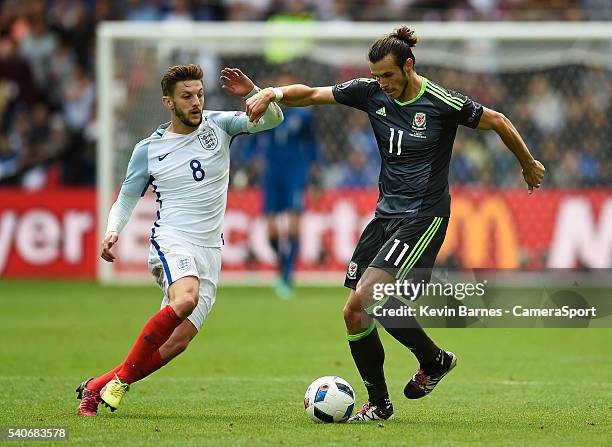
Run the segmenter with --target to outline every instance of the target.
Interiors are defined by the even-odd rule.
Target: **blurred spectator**
[[[599,148],[597,142],[593,140],[586,140],[584,146],[581,151],[578,152],[578,168],[580,173],[581,183],[585,186],[597,186],[599,175],[599,165],[596,154],[597,154]]]
[[[549,136],[558,132],[564,124],[565,118],[565,103],[562,96],[552,88],[548,80],[542,75],[538,75],[530,82],[529,101],[529,108],[530,118],[540,132],[546,136]]]
[[[148,0],[128,0],[127,7],[124,18],[129,21],[156,21],[161,19],[161,13],[158,1]]]
[[[5,180],[12,177],[18,172],[20,165],[20,155],[16,148],[11,147],[9,140],[5,134],[0,133],[0,180]]]
[[[348,141],[351,148],[356,149],[363,153],[368,161],[368,164],[371,165],[374,172],[378,172],[380,165],[380,156],[377,143],[371,128],[367,115],[359,111],[352,111],[349,120],[350,128],[348,136]]]
[[[64,81],[70,77],[74,70],[77,63],[76,55],[72,50],[70,42],[67,38],[61,38],[49,62],[47,84],[44,90],[46,99],[55,107],[61,107],[62,99],[62,89],[49,87],[53,86],[60,86]]]
[[[193,17],[191,11],[191,6],[189,0],[171,0],[171,9],[164,15],[163,20],[170,21],[192,21]]]
[[[552,176],[553,182],[556,186],[568,188],[574,188],[579,186],[580,178],[579,157],[577,153],[572,151],[564,152],[561,156],[560,164],[557,165],[551,174]]]
[[[5,111],[3,118],[3,128],[9,124],[11,120],[10,114],[6,112],[13,108],[30,107],[34,104],[38,95],[38,92],[34,81],[30,64],[18,54],[17,47],[14,41],[8,37],[4,37],[0,39],[0,84],[2,84],[3,95],[2,100],[6,103],[2,107]]]
[[[234,21],[243,21],[262,20],[265,18],[265,14],[271,0],[222,0],[222,4],[226,11],[225,14],[227,20]]]
[[[346,161],[347,167],[340,175],[339,185],[350,187],[351,182],[347,177],[352,171],[357,177],[353,182],[355,187],[377,186],[377,184],[381,161],[377,143],[368,120],[368,116],[364,113],[357,111],[352,111],[349,122],[351,127],[348,133],[349,154]]]
[[[452,161],[449,168],[450,172],[449,177],[451,184],[469,184],[473,182],[476,176],[476,171],[470,159],[465,155],[465,140],[462,134],[458,134],[455,140],[452,156]]]
[[[412,22],[423,20],[612,20],[612,2],[608,0],[391,0],[128,0],[120,3],[114,0],[5,0],[0,3],[0,184],[19,184],[35,188],[59,182],[66,184],[92,184],[94,180],[96,127],[94,74],[95,27],[100,20],[173,21],[210,20],[308,21],[315,20],[385,20]],[[494,74],[463,71],[458,63],[455,68],[422,65],[423,73],[450,89],[456,89],[510,116],[532,152],[546,164],[549,175],[545,180],[545,187],[610,186],[611,166],[610,160],[612,97],[612,71],[603,63],[598,67],[590,64],[549,67],[493,69]],[[357,67],[321,62],[325,58],[311,48],[312,42],[298,40],[267,44],[267,59],[253,54],[230,56],[217,54],[208,47],[163,48],[161,55],[150,46],[117,46],[113,98],[118,118],[115,141],[123,150],[134,145],[133,136],[162,117],[163,109],[152,111],[150,105],[159,100],[159,63],[199,62],[205,69],[207,108],[240,109],[244,103],[233,103],[218,90],[217,72],[222,65],[240,66],[258,81],[275,65],[268,62],[287,59],[313,76],[313,85],[327,85],[334,79],[347,80],[346,72],[355,72]],[[376,184],[380,161],[376,144],[365,114],[314,109],[312,135],[323,144],[328,163],[321,163],[317,169],[326,186]],[[459,128],[451,166],[452,183],[519,187],[523,184],[512,154],[505,149],[495,133],[482,134]],[[254,159],[246,165],[239,152],[232,162],[232,174],[252,185],[261,175],[263,165]],[[479,41],[473,51],[482,50]]]
[[[612,20],[612,2],[609,0],[581,0],[581,4],[586,18],[590,20]]]
[[[52,57],[57,45],[57,38],[48,28],[43,15],[39,15],[31,19],[30,33],[20,41],[20,53],[29,63],[33,71],[34,77],[38,87],[42,91],[48,89],[49,69]]]
[[[367,158],[365,153],[358,149],[351,149],[348,154],[346,162],[341,166],[340,177],[337,186],[343,188],[368,188],[376,185],[377,179],[377,175],[370,167],[372,162]]]
[[[315,2],[314,1],[314,6],[318,20],[330,21],[350,21],[351,19],[349,11],[349,1],[320,0]]]
[[[66,123],[70,131],[75,132],[79,132],[83,130],[89,121],[92,115],[95,97],[95,92],[93,83],[84,67],[80,65],[76,65],[73,69],[71,76],[64,80],[62,87],[63,93],[63,110]]]
[[[80,23],[86,23],[86,6],[85,2],[74,0],[56,0],[50,3],[49,17],[51,26],[58,30],[61,33],[69,33],[77,28]]]
[[[194,19],[204,21],[221,20],[225,19],[225,11],[223,7],[223,2],[218,0],[192,0]]]

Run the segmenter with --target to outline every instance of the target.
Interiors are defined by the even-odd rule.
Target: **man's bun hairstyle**
[[[414,30],[411,29],[406,26],[401,26],[393,31],[389,36],[400,40],[406,43],[410,47],[414,47],[418,43],[418,39],[416,35]]]
[[[399,67],[403,67],[406,60],[409,58],[413,60],[413,65],[415,62],[415,58],[410,47],[414,47],[418,43],[418,39],[414,31],[406,26],[401,26],[389,34],[381,37],[374,42],[371,47],[368,54],[368,58],[371,63],[378,62],[388,55],[392,54],[396,63]]]

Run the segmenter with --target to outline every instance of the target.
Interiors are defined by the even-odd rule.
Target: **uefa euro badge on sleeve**
[[[214,150],[218,144],[218,140],[216,135],[213,129],[207,129],[202,133],[197,136],[203,148],[207,150]]]

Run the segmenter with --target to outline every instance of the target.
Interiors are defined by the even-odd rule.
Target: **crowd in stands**
[[[420,21],[481,20],[486,21],[509,20],[612,20],[612,7],[608,0],[126,0],[9,0],[4,2],[8,8],[15,8],[22,3],[27,8],[38,8],[37,4],[43,4],[46,11],[59,21],[66,23],[81,20],[94,20],[107,19],[144,21],[167,20],[218,20],[261,21],[277,14],[294,14],[321,21],[341,20],[358,21]]]
[[[308,20],[386,20],[414,22],[420,20],[612,20],[612,2],[605,0],[324,0],[223,0],[219,1],[201,0],[6,0],[0,3],[0,186],[18,186],[33,189],[62,185],[95,185],[97,131],[94,50],[96,24],[103,20],[157,21],[166,20],[272,20],[279,15],[295,16]],[[612,99],[610,71],[603,68],[576,67],[574,76],[551,69],[514,76],[470,75],[458,71],[425,67],[423,74],[450,88],[459,89],[485,104],[502,111],[511,118],[536,156],[546,164],[549,174],[547,185],[563,187],[598,186],[609,184]],[[379,160],[376,144],[365,115],[356,113],[350,115],[344,130],[346,145],[327,154],[325,142],[320,143],[325,161],[316,169],[318,180],[324,187],[356,187],[376,185]],[[461,130],[457,136],[451,168],[451,179],[455,184],[520,186],[520,173],[512,157],[494,134]],[[257,183],[257,172],[248,176],[248,183]],[[246,169],[238,163],[232,167],[236,172]],[[326,134],[323,130],[318,137],[323,141]]]

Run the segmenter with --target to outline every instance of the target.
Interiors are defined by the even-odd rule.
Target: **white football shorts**
[[[199,331],[214,305],[221,267],[221,247],[204,247],[187,242],[178,238],[161,237],[157,236],[151,242],[148,259],[148,266],[149,270],[164,293],[161,305],[162,308],[169,304],[168,289],[171,284],[181,278],[188,276],[194,276],[200,279],[198,304],[188,319],[194,324],[195,328]]]

